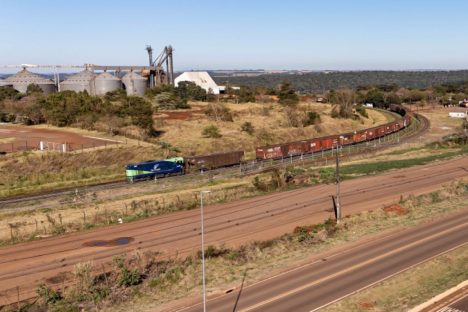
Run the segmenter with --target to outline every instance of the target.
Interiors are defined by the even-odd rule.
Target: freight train
[[[286,158],[330,150],[339,146],[344,146],[356,144],[377,139],[398,131],[410,125],[413,115],[400,105],[391,105],[390,110],[399,114],[402,117],[392,122],[379,126],[367,129],[352,132],[298,141],[259,147],[256,148],[256,160],[261,161]],[[177,157],[164,160],[153,160],[140,163],[132,164],[127,165],[126,170],[127,180],[131,182],[142,179],[165,177],[173,175],[182,175],[186,173],[209,170],[237,165],[241,164],[244,155],[244,151],[234,151],[230,152],[220,153],[199,156]]]

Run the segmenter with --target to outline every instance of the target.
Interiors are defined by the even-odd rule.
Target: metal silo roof
[[[54,84],[54,82],[39,75],[35,74],[31,72],[26,69],[23,69],[23,70],[17,73],[16,74],[5,79],[5,82],[8,84],[22,85],[23,83],[24,85],[35,84],[41,85],[48,84]]]
[[[104,72],[100,74],[96,77],[96,80],[120,80],[119,78],[112,75],[106,72]]]
[[[122,77],[122,81],[126,81],[135,80],[144,80],[146,81],[147,79],[142,77],[142,76],[132,71],[131,71]]]
[[[69,77],[64,81],[63,80],[62,84],[73,84],[79,82],[88,82],[92,80],[95,76],[95,73],[87,69]]]

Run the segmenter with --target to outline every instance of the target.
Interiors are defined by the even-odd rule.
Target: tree
[[[140,127],[145,130],[148,134],[152,135],[154,132],[152,114],[153,116],[153,111],[152,107],[150,103],[144,99],[138,96],[128,96],[124,102],[121,108],[122,112],[121,113],[125,115],[130,116],[133,124]]]
[[[237,95],[237,99],[239,103],[246,103],[250,102],[253,103],[256,101],[255,94],[253,88],[246,86],[241,86],[239,90],[236,90],[235,94]]]
[[[299,103],[299,98],[291,84],[288,82],[283,82],[280,87],[280,89],[278,93],[279,99],[279,103],[288,106],[294,106]]]
[[[207,97],[207,93],[206,90],[197,85],[193,82],[185,81],[181,81],[183,82],[179,82],[178,87],[175,88],[175,94],[180,98],[183,100],[204,101],[205,101]]]
[[[27,87],[26,93],[27,95],[36,94],[42,94],[43,92],[39,85],[35,84],[29,84]]]
[[[352,109],[357,100],[357,94],[353,90],[347,89],[342,89],[332,93],[329,100],[334,106],[332,112],[332,117],[335,118],[337,117],[342,118],[352,118],[354,115]]]

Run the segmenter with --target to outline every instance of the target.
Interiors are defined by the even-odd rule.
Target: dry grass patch
[[[253,157],[253,151],[256,146],[297,140],[352,131],[367,128],[387,122],[393,118],[391,114],[375,110],[368,110],[369,118],[363,118],[359,120],[343,119],[331,119],[331,105],[315,103],[300,103],[299,111],[311,111],[319,113],[321,117],[321,124],[305,127],[289,127],[286,119],[284,107],[277,104],[257,104],[253,103],[243,104],[222,104],[231,111],[233,121],[214,120],[203,113],[209,104],[199,103],[193,108],[191,118],[187,120],[166,119],[160,130],[164,132],[160,139],[171,144],[179,149],[182,154],[198,154],[237,149],[242,149],[249,153],[248,157]],[[219,128],[222,136],[221,138],[205,138],[202,134],[203,129],[213,124]],[[254,129],[252,134],[242,131],[242,125],[246,122],[250,122]]]

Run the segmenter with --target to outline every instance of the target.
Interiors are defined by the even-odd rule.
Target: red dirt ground
[[[38,150],[39,148],[40,141],[51,142],[61,144],[67,143],[70,150],[75,150],[85,148],[97,147],[109,144],[114,144],[118,142],[116,141],[84,136],[63,130],[42,129],[22,125],[0,124],[0,152],[8,152],[26,150]]]
[[[388,206],[383,208],[383,210],[387,213],[393,213],[397,215],[403,215],[407,213],[407,210],[403,207],[398,204],[393,204],[395,205]]]

